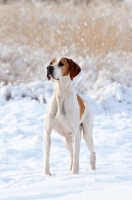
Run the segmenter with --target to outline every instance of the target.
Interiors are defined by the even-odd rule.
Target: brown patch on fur
[[[54,64],[56,59],[54,58],[53,58],[50,63],[50,65]]]
[[[63,76],[67,76],[69,73],[69,65],[67,59],[68,58],[64,58],[60,59],[60,62],[64,64],[61,68],[62,77]]]
[[[73,80],[73,78],[79,74],[81,70],[81,69],[77,63],[76,63],[71,59],[67,59],[68,63],[69,63],[70,75],[71,80]]]
[[[77,98],[80,108],[80,120],[83,114],[84,114],[85,106],[82,98],[77,94]]]

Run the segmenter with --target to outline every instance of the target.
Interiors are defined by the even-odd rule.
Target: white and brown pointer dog
[[[70,168],[73,174],[78,174],[79,170],[79,155],[81,136],[81,132],[83,132],[83,137],[90,152],[90,164],[92,169],[95,170],[96,168],[96,156],[94,151],[92,133],[93,119],[89,104],[84,100],[77,94],[75,92],[72,87],[72,81],[74,77],[78,75],[81,69],[73,60],[65,57],[57,60],[53,59],[50,64],[47,68],[47,75],[48,79],[54,78],[54,91],[47,109],[44,128],[45,128],[44,137],[44,174],[50,174],[49,153],[50,155],[50,140],[52,129],[59,133],[60,135],[64,137],[65,145],[70,154]]]

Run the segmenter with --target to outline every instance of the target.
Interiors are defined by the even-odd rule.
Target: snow
[[[22,84],[18,86],[14,86],[10,83],[11,84],[5,85],[1,84],[0,89],[0,93],[1,97],[2,97],[7,100],[12,99],[18,100],[19,99],[27,98],[32,99],[36,99],[40,101],[41,103],[48,102],[50,98],[53,91],[53,82],[44,81],[46,82],[39,81],[35,81],[37,82],[33,82],[26,84]]]
[[[0,147],[1,151],[0,156],[0,199],[5,200],[9,200],[22,199],[26,200],[35,199],[59,199],[67,200],[81,199],[100,200],[104,199],[109,200],[132,200],[132,135],[132,88],[130,87],[124,86],[116,82],[110,82],[108,79],[106,84],[102,87],[103,82],[100,77],[96,83],[96,87],[88,93],[87,92],[80,94],[90,103],[94,116],[94,124],[93,133],[96,155],[97,153],[97,170],[95,171],[91,170],[89,166],[89,152],[83,140],[81,141],[80,160],[80,173],[77,175],[72,175],[68,169],[69,165],[69,155],[64,146],[62,138],[54,130],[52,133],[52,139],[50,160],[51,168],[51,176],[43,175],[43,133],[44,129],[43,122],[47,104],[51,96],[53,83],[49,81],[29,83],[27,85],[15,86],[11,85],[5,86],[1,85],[0,108]],[[6,100],[8,95],[10,96],[10,100]]]

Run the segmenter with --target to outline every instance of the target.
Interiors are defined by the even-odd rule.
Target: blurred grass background
[[[41,80],[46,76],[45,71],[47,65],[52,58],[56,56],[66,56],[71,58],[78,62],[86,74],[80,81],[88,80],[91,85],[97,80],[101,73],[103,73],[102,77],[105,76],[114,81],[120,82],[124,81],[127,86],[132,86],[131,80],[132,74],[131,65],[132,67],[132,2],[115,0],[107,1],[88,0],[54,1],[49,0],[45,1],[11,0],[2,0],[0,6],[0,76],[0,82],[18,84],[37,80]],[[124,80],[119,78],[119,72],[124,76]]]

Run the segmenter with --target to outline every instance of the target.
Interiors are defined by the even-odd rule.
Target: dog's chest
[[[77,110],[77,101],[78,100],[74,99],[73,95],[69,94],[70,95],[65,95],[65,97],[60,95],[60,96],[57,97],[57,112],[61,112],[60,113],[61,116],[62,114],[67,116],[74,113],[72,112],[76,110]]]
[[[76,105],[76,99],[75,99],[69,95],[68,97],[67,95],[65,99],[64,99],[60,97],[59,99],[59,103],[57,105],[57,114],[55,116],[56,122],[55,129],[59,134],[63,136],[68,137],[72,134],[74,129],[78,126],[79,122],[79,111],[77,106]]]

